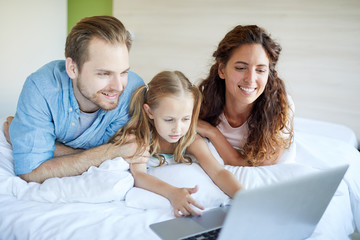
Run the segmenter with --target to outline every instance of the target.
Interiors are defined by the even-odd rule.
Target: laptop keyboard
[[[187,238],[182,239],[185,240],[216,240],[218,236],[221,229],[222,228],[219,228],[217,229],[195,235]]]

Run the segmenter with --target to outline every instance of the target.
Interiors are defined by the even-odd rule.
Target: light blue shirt
[[[64,144],[73,148],[77,148],[88,149],[106,143],[109,138],[129,120],[128,107],[132,94],[138,87],[144,84],[143,80],[135,73],[129,72],[127,85],[120,97],[118,106],[114,110],[108,111],[100,109],[95,120],[88,129],[84,131],[81,135],[75,138],[79,123],[80,111],[77,101],[73,92],[72,81],[66,73],[64,60],[50,62],[28,77],[25,82],[21,93],[19,99],[15,116],[10,126],[10,138],[13,146],[14,168],[17,175],[29,173],[45,161],[52,158],[54,153],[56,141]]]

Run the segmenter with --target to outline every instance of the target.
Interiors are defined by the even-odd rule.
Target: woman
[[[239,25],[229,32],[219,44],[213,55],[215,62],[210,69],[209,76],[201,82],[199,88],[203,95],[200,117],[203,121],[199,121],[197,130],[199,134],[209,139],[213,144],[226,165],[243,166],[252,166],[269,165],[277,163],[284,149],[289,148],[293,139],[293,118],[292,101],[287,95],[284,83],[279,77],[275,68],[281,49],[280,45],[273,40],[265,30],[255,25],[243,26]]]

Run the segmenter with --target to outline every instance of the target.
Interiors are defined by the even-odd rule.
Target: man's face
[[[89,56],[88,60],[83,65],[80,72],[76,71],[73,80],[74,93],[82,112],[94,112],[101,108],[105,110],[111,110],[117,107],[120,96],[127,84],[128,79],[129,61],[129,55],[128,50],[125,44],[120,44],[112,45],[99,38],[90,39],[88,52]]]

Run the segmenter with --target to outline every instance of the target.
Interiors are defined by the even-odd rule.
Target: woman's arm
[[[222,191],[232,198],[239,189],[240,191],[243,187],[242,186],[232,173],[226,170],[213,156],[206,142],[202,138],[200,135],[196,135],[194,142],[187,148],[187,152],[195,156],[200,165],[213,181]]]
[[[207,122],[199,119],[197,127],[197,131],[200,135],[209,139],[212,143],[223,160],[225,165],[240,166],[250,166],[250,164],[245,160],[243,158],[239,152],[229,143],[225,137],[220,131],[219,129],[213,126]]]
[[[202,210],[205,208],[197,203],[190,195],[198,191],[198,185],[193,188],[178,188],[171,185],[151,175],[147,174],[146,169],[146,164],[131,164],[130,167],[131,173],[133,174],[135,182],[135,186],[148,190],[163,196],[167,198],[170,202],[173,207],[174,214],[176,217],[180,217],[190,215],[200,215],[202,214],[191,206],[191,205]]]
[[[212,143],[223,160],[225,165],[238,166],[251,166],[249,162],[243,158],[239,151],[234,148],[227,140],[223,134],[221,133],[219,129],[215,127],[203,120],[198,120],[197,131],[200,135],[209,139]],[[284,149],[280,147],[276,147],[276,153],[270,158],[265,160],[261,165],[272,165],[277,163],[281,156]]]

